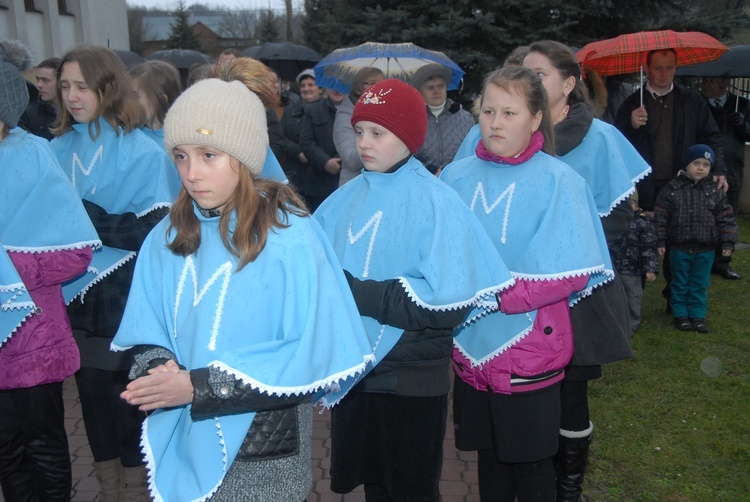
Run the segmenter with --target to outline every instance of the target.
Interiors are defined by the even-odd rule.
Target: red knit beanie
[[[411,153],[416,153],[424,142],[427,128],[427,115],[424,100],[420,92],[411,86],[399,80],[391,78],[382,81],[369,88],[366,92],[362,94],[355,105],[351,119],[352,126],[361,121],[369,121],[380,125],[396,135],[407,147]]]

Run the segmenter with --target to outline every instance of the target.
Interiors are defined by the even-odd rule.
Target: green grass
[[[665,313],[665,302],[660,293],[665,283],[661,278],[646,288],[642,311],[643,323],[633,339],[634,359],[604,366],[604,377],[590,384],[591,416],[596,428],[584,490],[588,502],[617,501],[657,501],[661,502],[704,501],[750,501],[750,314],[750,249],[736,250],[731,267],[744,277],[739,281],[728,281],[713,275],[709,292],[708,324],[711,330],[709,334],[676,332],[671,316]],[[741,241],[750,242],[750,218],[744,216],[739,219]]]

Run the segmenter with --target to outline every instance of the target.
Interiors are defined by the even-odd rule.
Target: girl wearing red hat
[[[350,379],[342,385],[341,392],[350,391],[332,411],[331,489],[344,494],[363,484],[367,501],[440,500],[439,487],[450,384],[449,369],[454,327],[462,322],[470,305],[509,286],[513,282],[487,234],[455,192],[436,178],[413,156],[424,142],[427,120],[423,98],[416,89],[392,78],[376,84],[359,97],[350,119],[356,133],[358,153],[365,169],[363,173],[335,191],[315,212],[345,270],[378,363],[364,378]]]

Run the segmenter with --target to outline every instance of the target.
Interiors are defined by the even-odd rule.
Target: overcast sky
[[[186,6],[196,3],[200,3],[213,8],[227,8],[233,10],[267,8],[269,7],[275,10],[284,10],[284,0],[186,0]],[[178,0],[127,0],[127,5],[134,6],[156,7],[168,10],[172,10],[176,8],[178,4]],[[292,0],[295,10],[301,7],[303,0]]]

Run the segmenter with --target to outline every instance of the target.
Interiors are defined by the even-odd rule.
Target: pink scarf
[[[544,142],[544,135],[539,131],[537,131],[532,134],[530,142],[527,148],[522,153],[515,157],[504,157],[496,155],[485,148],[483,141],[480,139],[476,149],[476,154],[478,158],[495,163],[500,163],[512,165],[518,165],[523,163],[530,159],[535,154],[542,149]]]

